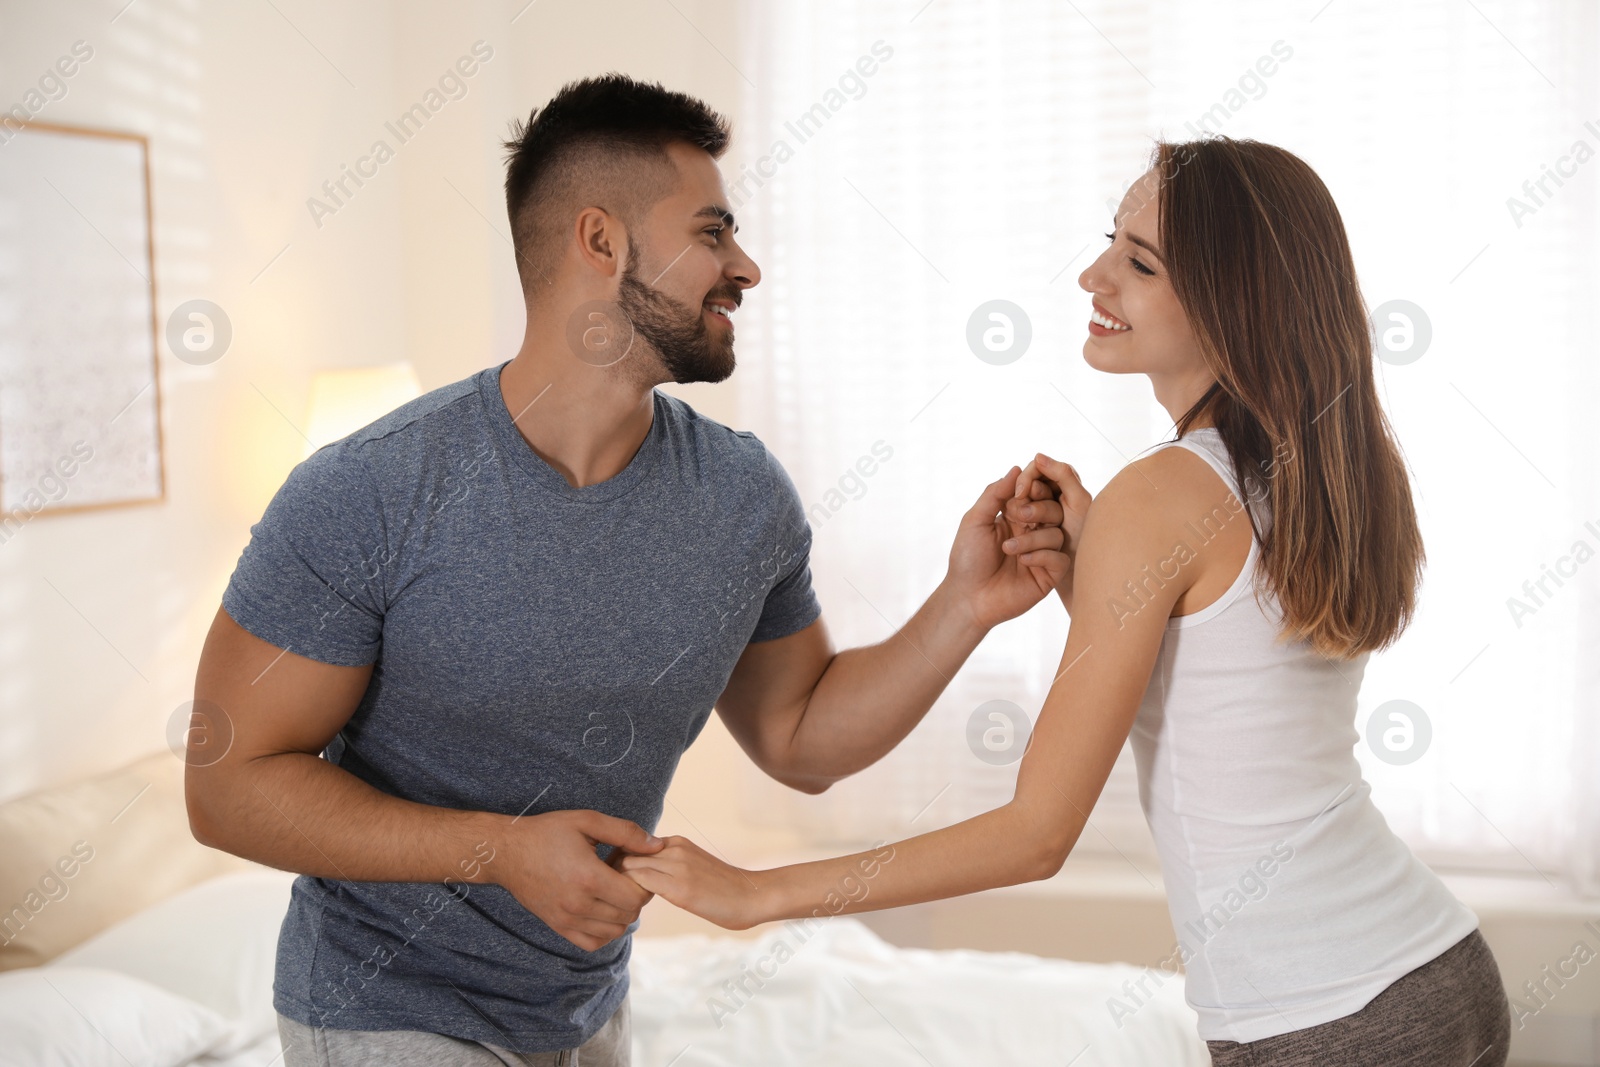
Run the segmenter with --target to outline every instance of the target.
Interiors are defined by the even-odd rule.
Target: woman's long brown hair
[[[1411,621],[1425,557],[1405,465],[1375,389],[1373,339],[1342,219],[1325,184],[1303,160],[1281,148],[1252,140],[1212,137],[1197,141],[1157,144],[1152,161],[1159,176],[1159,241],[1174,291],[1217,382],[1176,423],[1179,437],[1204,416],[1217,428],[1232,457],[1237,479],[1247,495],[1267,501],[1271,518],[1255,527],[1265,576],[1282,609],[1284,639],[1303,639],[1324,656],[1346,658],[1390,645]]]

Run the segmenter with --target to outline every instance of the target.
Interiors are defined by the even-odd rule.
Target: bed
[[[20,929],[7,928],[0,951],[0,1065],[203,1065],[207,1067],[262,1067],[281,1062],[271,995],[276,940],[293,876],[215,855],[188,840],[181,814],[181,764],[164,752],[160,761],[132,765],[110,778],[0,805],[0,854],[7,856],[0,891],[39,905]],[[1149,984],[1136,1012],[1112,1016],[1110,998],[1126,1003],[1144,969],[1122,964],[1088,964],[1021,954],[899,948],[847,916],[803,926],[782,923],[755,936],[636,937],[631,965],[634,1062],[639,1067],[737,1067],[1031,1064],[1202,1067],[1210,1062],[1177,978]],[[176,819],[180,832],[160,850],[146,851]],[[71,849],[80,840],[92,854],[86,861]]]

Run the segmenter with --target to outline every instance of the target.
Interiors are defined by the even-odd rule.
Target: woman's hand
[[[971,611],[974,622],[986,631],[1027,611],[1047,595],[1070,570],[1070,562],[1061,550],[1067,538],[1059,527],[1063,508],[1051,495],[1049,484],[1038,478],[1030,479],[1029,491],[1034,497],[1010,498],[1022,470],[1015,466],[988,487],[963,517],[951,550],[945,585]],[[1033,509],[1025,518],[1020,511],[1026,504]]]
[[[626,854],[615,864],[643,889],[726,929],[742,931],[767,920],[763,912],[764,895],[758,885],[760,874],[736,868],[714,857],[688,839],[677,836],[668,836],[662,849],[652,854]]]
[[[1021,502],[1047,498],[1059,504],[1059,511],[1050,513],[1064,535],[1064,543],[1059,551],[1030,553],[1023,549],[1018,561],[1024,564],[1043,566],[1050,572],[1059,596],[1069,613],[1072,605],[1073,573],[1077,549],[1087,514],[1093,499],[1070,464],[1062,463],[1039,452],[1017,478],[1014,501],[1018,517],[1029,518]],[[1008,514],[1012,514],[1012,505],[1008,504]],[[1008,554],[1019,549],[1007,549]]]

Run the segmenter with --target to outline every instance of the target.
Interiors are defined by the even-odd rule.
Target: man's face
[[[735,225],[718,168],[708,153],[685,143],[674,143],[666,150],[677,175],[676,189],[653,205],[636,234],[631,234],[628,262],[619,285],[618,303],[639,334],[658,355],[666,372],[674,382],[720,382],[730,376],[735,367],[733,314],[742,302],[743,291],[759,283],[760,270],[734,241]]]

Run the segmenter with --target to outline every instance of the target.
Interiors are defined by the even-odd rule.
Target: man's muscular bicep
[[[220,798],[240,782],[240,774],[253,759],[293,752],[317,755],[349,720],[365,692],[374,666],[335,666],[300,656],[254,636],[219,608],[203,647],[196,677],[193,712],[187,742],[185,793],[192,828],[198,837],[209,832],[211,809],[226,807]]]
[[[750,643],[744,649],[715,708],[730,733],[757,766],[777,780],[798,789],[814,792],[826,787],[824,783],[790,773],[788,766],[789,747],[813,692],[835,653],[823,619],[819,619],[794,634],[772,640]]]

